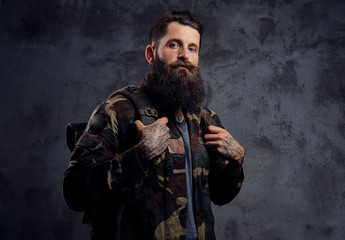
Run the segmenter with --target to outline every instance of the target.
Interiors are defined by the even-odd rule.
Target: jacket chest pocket
[[[169,139],[168,148],[166,152],[158,159],[154,163],[155,172],[157,179],[158,186],[162,189],[164,189],[172,194],[178,193],[182,190],[176,189],[185,185],[185,150],[184,143],[182,137],[179,138],[173,138]]]

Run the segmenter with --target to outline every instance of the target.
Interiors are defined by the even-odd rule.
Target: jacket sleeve
[[[211,199],[215,205],[223,205],[228,203],[234,199],[239,192],[241,188],[244,178],[244,174],[242,166],[236,160],[232,159],[225,159],[215,154],[211,154],[211,163],[209,177],[209,184]],[[218,116],[213,112],[212,117],[215,121],[216,125],[223,128],[223,126]]]
[[[120,204],[128,199],[131,188],[139,181],[147,176],[144,170],[145,162],[139,158],[134,145],[138,139],[134,124],[135,116],[135,111],[133,106],[128,100],[120,96],[105,102],[96,108],[91,116],[85,131],[78,141],[70,159],[70,164],[63,177],[63,192],[66,203],[72,209],[78,211],[86,211],[96,205],[110,200]]]

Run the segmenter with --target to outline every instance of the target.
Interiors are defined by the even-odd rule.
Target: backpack
[[[119,94],[124,96],[131,101],[135,109],[136,115],[136,119],[140,120],[145,126],[151,124],[157,120],[159,115],[154,105],[145,92],[141,90],[139,86],[133,85],[127,85],[129,86],[120,89],[114,92],[109,95],[108,99],[112,98]],[[73,151],[77,142],[87,126],[87,122],[82,123],[68,123],[66,129],[66,142],[68,147],[71,152]],[[212,118],[210,110],[206,109],[205,107],[201,107],[201,126],[204,130],[210,125],[216,125],[216,121]]]

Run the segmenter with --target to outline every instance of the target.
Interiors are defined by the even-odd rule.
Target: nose
[[[179,54],[178,55],[178,59],[184,61],[188,61],[189,59],[188,49],[184,48],[180,48]]]

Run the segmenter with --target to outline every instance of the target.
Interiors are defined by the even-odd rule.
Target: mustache
[[[191,71],[195,71],[195,70],[199,69],[199,67],[194,65],[188,61],[178,60],[177,61],[168,65],[169,67],[173,68],[184,67]]]

